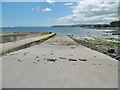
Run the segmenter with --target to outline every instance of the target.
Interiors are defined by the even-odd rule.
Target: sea
[[[103,30],[99,29],[91,29],[80,27],[3,27],[2,30],[2,32],[51,32],[59,34],[64,34],[78,36],[104,36],[102,35],[111,34],[109,33],[105,33],[110,30],[105,30],[101,29]]]

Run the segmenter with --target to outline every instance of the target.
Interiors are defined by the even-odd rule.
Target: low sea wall
[[[13,48],[10,48],[6,50],[5,51],[3,47],[2,53],[0,53],[1,56],[11,52],[17,51],[22,49],[26,48],[39,44],[43,42],[56,35],[56,33],[52,33],[54,34],[50,34],[50,35],[38,40],[33,41],[26,43],[20,45]],[[3,43],[3,45],[4,45],[4,44]]]
[[[50,34],[52,32],[42,32],[44,33],[38,32],[13,32],[12,34],[8,35],[1,35],[0,38],[0,43],[3,43],[12,42],[25,39],[38,36],[42,34]]]

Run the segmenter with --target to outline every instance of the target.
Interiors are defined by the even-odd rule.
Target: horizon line
[[[3,27],[1,28],[8,27],[14,28],[17,27],[46,27],[59,26],[66,26],[79,25],[107,25],[105,24],[109,25],[111,23],[98,23],[96,24],[60,24],[52,25],[46,26],[48,25],[44,26],[0,26],[0,28]]]

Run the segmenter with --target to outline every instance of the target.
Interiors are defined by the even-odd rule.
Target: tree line
[[[113,21],[108,24],[83,24],[69,25],[57,25],[51,27],[89,27],[98,28],[111,27],[120,27],[120,20],[116,21]]]
[[[120,20],[118,21],[114,21],[110,22],[110,26],[113,27],[120,27]]]

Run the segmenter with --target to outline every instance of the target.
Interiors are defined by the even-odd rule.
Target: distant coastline
[[[115,28],[120,27],[120,20],[118,21],[113,21],[108,24],[82,24],[68,25],[56,25],[50,27],[83,27],[96,28]]]
[[[99,30],[104,29],[106,29],[109,30],[107,29],[112,30],[118,30],[119,27],[104,27],[100,26],[102,27],[96,27],[98,26],[95,27],[91,25],[92,26],[84,25],[53,25],[55,26],[51,26],[51,28],[58,27],[81,27],[89,29],[101,29]]]
[[[112,33],[114,35],[120,35],[120,31],[118,29],[120,26],[120,20],[118,21],[113,21],[108,24],[82,24],[68,25],[60,25],[46,26],[22,26],[8,27],[4,27],[0,28],[3,29],[0,31],[4,32],[4,29],[11,29],[12,28],[13,29],[20,28],[18,29],[23,28],[37,28],[39,32],[39,28],[43,27],[44,28],[48,28],[49,26],[49,30],[51,28],[55,28],[53,27],[57,28],[61,27],[59,28],[64,27],[66,27],[70,28],[75,27],[81,27],[79,28],[83,27],[81,28],[92,29],[105,30],[113,30],[107,33]]]
[[[113,35],[120,35],[120,31],[117,29],[120,28],[120,20],[118,21],[113,21],[108,24],[83,24],[69,25],[57,25],[51,26],[52,28],[57,27],[81,27],[89,29],[95,29],[104,30],[102,29],[107,30],[114,30],[110,33],[113,33]]]

